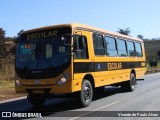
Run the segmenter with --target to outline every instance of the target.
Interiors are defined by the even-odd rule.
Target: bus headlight
[[[62,85],[66,83],[68,79],[68,75],[67,74],[63,74],[63,75],[59,81],[58,80],[57,85]]]
[[[21,82],[20,84],[19,80],[16,80],[15,82],[17,86],[21,86]]]

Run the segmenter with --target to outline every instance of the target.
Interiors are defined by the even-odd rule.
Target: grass
[[[147,68],[147,75],[149,73],[153,73],[160,72],[160,62],[159,60],[156,67],[152,67],[148,64],[150,63],[148,61],[146,66],[148,67]]]
[[[15,85],[14,81],[9,80],[11,81],[5,80],[0,80],[0,100],[4,100],[12,98],[21,97],[19,96],[23,96],[26,94],[16,94],[15,91]]]

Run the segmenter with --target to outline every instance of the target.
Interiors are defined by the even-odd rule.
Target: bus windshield
[[[71,52],[71,48],[69,45],[65,45],[61,39],[62,35],[64,36],[66,34],[71,34],[71,30],[70,30],[66,28],[57,28],[57,29],[42,31],[35,32],[30,34],[28,33],[21,36],[20,39],[17,50],[16,59],[16,67],[17,69],[34,70],[33,73],[39,70],[43,70],[41,72],[44,70],[50,69],[54,69],[54,71],[55,71],[57,67],[65,65],[69,63],[70,63]],[[66,41],[66,43],[71,44],[71,38],[67,38]]]

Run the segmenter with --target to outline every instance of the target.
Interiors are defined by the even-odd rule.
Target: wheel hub
[[[84,93],[83,97],[84,95],[84,100],[87,101],[89,101],[91,97],[91,90],[89,86],[85,86],[84,88],[83,95]]]

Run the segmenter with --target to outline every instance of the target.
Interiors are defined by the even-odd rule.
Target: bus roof
[[[70,27],[78,29],[82,29],[86,30],[95,31],[102,33],[103,33],[116,37],[127,39],[133,40],[141,42],[143,42],[143,40],[129,36],[121,34],[117,32],[113,32],[99,28],[95,27],[82,24],[76,23],[70,23],[68,24],[60,24],[49,26],[42,27],[29,30],[28,30],[23,33],[34,32],[32,31],[42,30],[54,28],[63,27]]]

